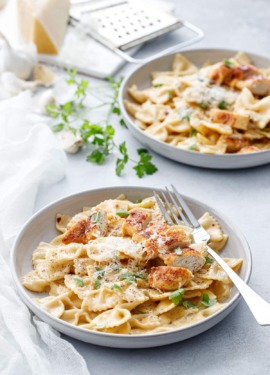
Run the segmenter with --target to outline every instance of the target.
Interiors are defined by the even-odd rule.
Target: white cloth
[[[1,217],[0,222],[0,361],[0,375],[7,375],[65,375],[77,373],[81,375],[89,374],[84,360],[71,344],[61,338],[59,334],[47,324],[32,316],[28,309],[19,298],[14,287],[9,268],[9,253],[12,241],[23,224],[33,212],[35,197],[41,184],[53,184],[64,177],[67,162],[66,157],[48,126],[40,122],[40,118],[31,114],[31,97],[29,91],[18,96],[0,103],[0,194]]]

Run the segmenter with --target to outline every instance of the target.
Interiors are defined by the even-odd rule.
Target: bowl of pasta
[[[231,50],[215,49],[195,49],[186,51],[181,54],[168,55],[153,60],[141,66],[134,71],[124,80],[119,94],[121,111],[129,129],[138,140],[154,151],[175,161],[199,167],[226,169],[246,168],[270,163],[270,59],[250,53],[247,54]]]
[[[115,187],[86,191],[58,200],[39,211],[27,222],[15,241],[11,256],[11,268],[18,293],[26,305],[41,319],[62,333],[83,341],[104,346],[124,348],[143,348],[165,345],[184,340],[201,333],[217,324],[235,308],[240,299],[240,295],[225,273],[207,253],[204,244],[193,244],[191,229],[183,225],[168,226],[164,220],[153,196],[153,189],[142,187]],[[196,200],[186,197],[188,204],[210,235],[210,246],[221,254],[227,263],[247,282],[251,272],[251,254],[245,238],[231,221],[210,207]]]

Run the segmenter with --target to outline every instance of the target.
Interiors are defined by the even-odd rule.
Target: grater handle
[[[128,62],[133,63],[140,64],[145,63],[155,58],[157,58],[171,53],[176,52],[183,48],[193,44],[200,40],[204,37],[204,33],[201,29],[189,22],[185,20],[181,20],[183,26],[195,33],[196,35],[195,37],[190,39],[186,41],[175,45],[164,50],[145,59],[137,59],[130,56],[126,53],[119,49],[119,48],[114,50],[114,52],[120,56],[125,60]]]

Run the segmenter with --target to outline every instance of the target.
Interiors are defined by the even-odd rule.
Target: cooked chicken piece
[[[166,224],[157,225],[152,221],[145,229],[134,234],[132,238],[134,242],[142,243],[146,256],[148,260],[157,258],[159,255],[177,247],[186,247],[190,245],[191,241],[191,237],[189,233],[180,226],[170,226]]]
[[[198,251],[194,250],[190,248],[186,248],[182,249],[180,254],[173,252],[160,256],[164,261],[164,262],[167,266],[180,267],[189,269],[192,273],[196,272],[204,266],[205,262],[205,257]]]
[[[220,85],[222,85],[227,77],[231,74],[231,68],[223,63],[224,62],[221,62],[214,65],[214,69],[211,68],[209,74],[209,78],[217,84]]]
[[[182,287],[190,282],[193,276],[191,272],[187,268],[177,267],[162,266],[158,267],[153,267],[148,278],[149,283],[150,287],[164,291],[168,291],[175,290]]]
[[[158,248],[162,250],[174,248],[179,246],[184,247],[188,246],[191,242],[191,236],[189,232],[187,227],[183,227],[179,225],[170,226],[166,224],[156,224],[155,222],[151,222],[145,229],[138,232],[133,235],[133,240],[136,242],[142,242],[146,240],[151,240]]]
[[[108,225],[106,211],[102,210],[92,212],[90,216],[82,219],[78,221],[67,231],[62,239],[63,244],[76,243],[80,243],[87,244],[90,240],[94,240],[98,237],[102,237],[107,235]]]
[[[131,210],[129,215],[125,221],[122,226],[122,232],[124,236],[127,235],[131,236],[135,233],[145,228],[150,221],[152,217],[151,212],[148,210],[141,208],[136,208],[132,210]]]
[[[236,87],[241,90],[246,87],[247,88],[255,95],[262,97],[270,95],[270,79],[265,78],[261,75],[256,75],[247,80],[243,81],[238,81],[235,86]]]
[[[238,154],[243,154],[253,152],[257,152],[261,150],[258,147],[254,146],[246,146],[248,147],[244,147],[238,151]]]
[[[210,117],[212,122],[230,125],[232,127],[237,129],[246,130],[248,127],[249,121],[249,117],[245,115],[236,114],[236,113],[225,110],[216,109],[212,109],[210,112]]]
[[[215,65],[215,69],[210,71],[209,78],[217,84],[220,85],[224,84],[230,87],[236,88],[241,90],[246,87],[254,94],[260,96],[266,96],[270,94],[270,80],[262,75],[262,73],[255,67],[251,65],[245,64],[241,65],[237,65],[231,61],[231,66],[227,66],[229,65],[224,63],[219,63]]]
[[[249,141],[242,136],[243,135],[234,134],[230,136],[221,135],[217,143],[217,145],[224,144],[226,145],[226,152],[229,153],[235,153],[239,151],[241,149],[245,147],[249,146]]]

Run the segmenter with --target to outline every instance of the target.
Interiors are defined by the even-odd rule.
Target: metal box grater
[[[85,27],[89,35],[104,45],[123,57],[128,61],[141,63],[145,60],[134,59],[124,52],[129,49],[164,34],[184,26],[195,32],[196,37],[160,52],[156,56],[165,54],[176,50],[193,43],[203,37],[202,31],[186,21],[181,20],[173,15],[158,8],[141,1],[125,0],[109,0],[100,2],[91,2],[83,1],[83,5],[80,8],[72,7],[70,16],[72,21],[79,22]]]

